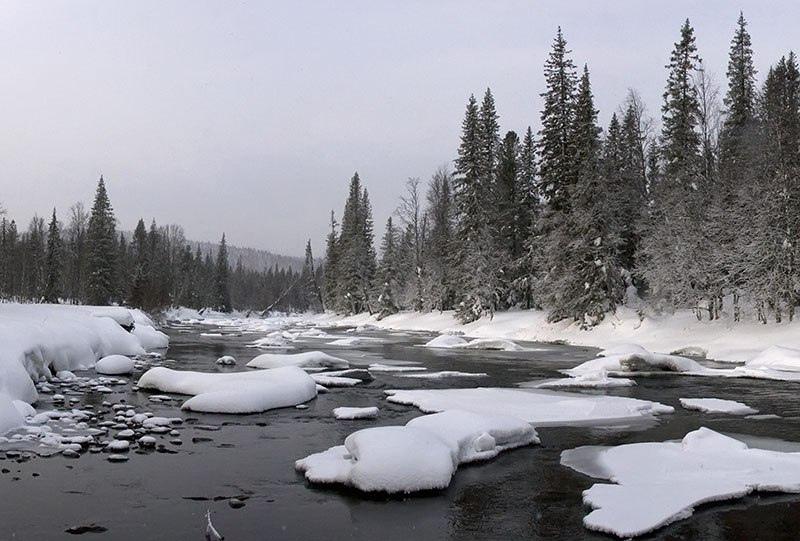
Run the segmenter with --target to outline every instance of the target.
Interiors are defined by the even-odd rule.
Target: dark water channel
[[[546,344],[534,352],[434,351],[418,347],[428,334],[370,333],[389,341],[351,348],[326,347],[321,339],[297,343],[293,353],[318,348],[361,365],[387,360],[420,362],[429,369],[489,373],[489,378],[431,380],[403,378],[396,373],[374,373],[375,381],[351,388],[336,388],[312,401],[304,411],[292,408],[245,416],[206,415],[179,411],[179,403],[150,403],[145,392],[133,392],[130,385],[116,388],[122,393],[83,396],[82,403],[98,405],[104,400],[126,401],[141,411],[185,419],[180,431],[181,446],[169,442],[173,437],[159,437],[172,453],[131,453],[126,463],[109,463],[103,454],[83,454],[80,459],[32,457],[27,460],[0,457],[0,539],[41,540],[87,538],[122,540],[203,540],[206,510],[210,510],[216,527],[228,540],[337,539],[391,540],[438,539],[610,539],[583,529],[581,520],[588,510],[581,504],[581,492],[595,481],[558,464],[561,450],[583,445],[608,445],[679,438],[702,425],[720,431],[800,441],[800,384],[753,380],[662,376],[637,379],[638,386],[599,392],[659,401],[676,407],[675,414],[662,416],[656,425],[634,429],[562,428],[539,429],[542,444],[505,453],[492,461],[459,469],[448,490],[409,497],[365,497],[351,490],[312,487],[293,469],[294,460],[341,443],[354,429],[403,423],[420,414],[416,409],[387,403],[383,391],[392,388],[507,386],[534,379],[558,377],[557,371],[594,357],[592,349]],[[699,508],[693,517],[667,527],[644,539],[800,539],[800,496],[764,495]],[[167,358],[175,360],[174,368],[207,371],[231,370],[214,364],[221,355],[233,355],[239,362],[237,370],[260,351],[245,346],[259,335],[214,337],[200,335],[206,328],[166,329],[172,339]],[[678,406],[678,397],[717,397],[743,401],[765,413],[779,414],[781,419],[755,419],[685,411]],[[374,406],[382,409],[377,420],[339,421],[330,412],[337,406]],[[68,534],[66,528],[92,524],[105,528],[102,533]],[[230,497],[244,501],[244,507],[232,508]],[[50,407],[45,396],[39,410]]]

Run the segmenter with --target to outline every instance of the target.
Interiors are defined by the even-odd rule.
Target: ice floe
[[[599,425],[620,423],[644,419],[653,419],[656,414],[672,413],[674,408],[657,402],[616,396],[600,396],[544,390],[495,388],[387,390],[388,401],[399,404],[412,405],[427,413],[456,409],[491,415],[499,414],[513,416],[537,426]]]
[[[306,372],[295,366],[286,366],[279,368],[244,372],[222,373],[206,373],[187,371],[178,371],[162,367],[153,368],[144,373],[139,380],[138,386],[143,389],[147,388],[156,389],[162,392],[169,392],[194,396],[182,404],[183,409],[206,412],[229,413],[255,413],[277,408],[294,406],[312,399],[316,396],[316,383]]]
[[[595,509],[583,519],[587,528],[626,538],[645,534],[663,526],[690,516],[696,506],[705,503],[740,498],[757,491],[799,493],[800,489],[800,454],[752,448],[742,441],[717,433],[704,427],[687,434],[681,441],[638,443],[606,448],[602,447],[579,448],[562,452],[561,464],[586,474],[611,480],[616,484],[597,483],[583,493],[583,502]]]
[[[700,411],[707,413],[725,413],[737,415],[750,415],[758,413],[757,410],[743,403],[731,400],[712,398],[678,398],[681,405],[684,409]]]
[[[333,414],[336,419],[344,420],[363,419],[372,419],[378,416],[379,411],[378,407],[338,407],[333,410]]]
[[[469,378],[475,378],[486,377],[489,375],[485,373],[474,373],[458,371],[437,371],[435,372],[405,373],[399,375],[399,377],[408,378],[433,379],[440,379],[456,377]]]
[[[263,354],[256,357],[246,364],[252,368],[275,368],[289,366],[294,366],[302,368],[321,368],[342,369],[349,368],[350,364],[348,361],[325,353],[320,351],[312,351],[294,354]]]
[[[532,386],[538,388],[562,388],[566,387],[579,388],[605,388],[626,387],[636,385],[635,381],[629,378],[615,377],[609,377],[606,371],[602,370],[596,373],[587,373],[574,377],[557,379],[536,383],[532,385],[520,385],[523,386]]]
[[[526,349],[511,340],[492,338],[478,338],[468,341],[459,336],[453,335],[441,335],[426,343],[423,347],[433,348],[454,349],[452,348],[487,350],[510,351],[523,351]]]
[[[459,464],[492,458],[502,451],[538,442],[535,431],[528,423],[513,417],[461,411],[449,411],[415,418],[404,426],[375,427],[358,431],[346,437],[344,444],[296,461],[295,467],[312,483],[339,483],[367,492],[408,493],[424,490],[447,488]]]

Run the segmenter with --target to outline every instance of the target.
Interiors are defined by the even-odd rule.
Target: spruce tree
[[[332,210],[330,216],[330,231],[326,239],[326,248],[324,270],[324,304],[326,309],[331,310],[337,310],[341,308],[339,296],[338,264],[339,262],[339,240],[334,211]]]
[[[50,303],[58,303],[62,293],[63,265],[63,247],[55,209],[54,208],[48,230],[48,234],[46,260],[46,283],[44,293],[44,301]]]
[[[215,309],[222,312],[229,312],[232,310],[230,294],[228,254],[225,235],[223,233],[219,246],[214,267],[214,277]]]
[[[453,249],[456,242],[454,238],[454,213],[451,186],[451,175],[447,169],[442,167],[437,170],[431,178],[427,195],[427,221],[430,229],[427,239],[425,252],[427,272],[425,278],[424,309],[441,311],[452,309],[455,301],[455,290],[453,282],[456,274],[453,267],[454,256]]]
[[[378,319],[397,312],[399,308],[396,300],[397,296],[400,259],[400,253],[398,245],[398,235],[390,215],[387,221],[381,245],[381,258],[377,276],[379,292],[378,301]]]
[[[114,282],[116,247],[115,220],[112,207],[107,192],[103,178],[101,175],[97,188],[88,226],[87,237],[87,248],[88,252],[87,265],[87,293],[90,304],[97,305],[108,305],[115,294],[115,286]]]
[[[147,231],[143,219],[140,219],[134,231],[131,247],[134,267],[132,275],[132,282],[130,288],[130,294],[128,300],[129,304],[135,307],[145,308],[146,298],[148,294],[150,273],[150,252],[148,245]]]
[[[541,114],[541,128],[538,142],[540,187],[552,210],[560,211],[569,205],[569,187],[576,181],[575,160],[575,146],[570,132],[574,115],[575,90],[577,79],[573,62],[569,57],[570,52],[567,48],[566,42],[559,26],[551,51],[545,64],[546,91],[540,95],[544,100],[544,107]]]

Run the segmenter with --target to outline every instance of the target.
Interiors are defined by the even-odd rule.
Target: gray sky
[[[658,115],[666,73],[664,68],[683,19],[688,16],[696,29],[699,51],[708,69],[723,83],[727,51],[739,8],[749,22],[761,78],[782,53],[799,47],[800,2],[656,1],[296,1],[38,1],[0,2],[0,202],[22,224],[56,206],[65,219],[67,208],[78,199],[90,203],[98,176],[104,173],[121,228],[132,228],[139,217],[183,225],[189,238],[214,241],[225,230],[231,243],[299,255],[308,236],[320,255],[330,208],[340,213],[350,176],[357,169],[372,196],[377,230],[394,208],[407,176],[429,177],[435,168],[454,158],[466,98],[492,86],[503,129],[537,128],[543,87],[542,68],[557,26],[561,24],[577,65],[588,62],[602,125],[632,87],[640,91],[652,115]]]

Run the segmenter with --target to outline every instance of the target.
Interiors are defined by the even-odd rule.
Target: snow
[[[489,459],[505,450],[538,442],[534,429],[528,424],[516,418],[499,415],[489,415],[463,411],[448,411],[414,419],[404,426],[390,426],[365,429],[349,435],[342,446],[337,446],[297,461],[295,466],[311,483],[339,483],[367,492],[410,493],[423,490],[442,489],[448,486],[458,466],[463,463]]]
[[[674,355],[661,354],[651,352],[640,346],[631,344],[622,346],[609,350],[600,351],[600,357],[586,362],[571,369],[563,370],[566,375],[577,376],[598,375],[604,372],[631,372],[664,371],[698,373],[703,373],[707,369],[691,359]]]
[[[95,364],[95,370],[98,374],[111,375],[115,375],[130,374],[134,368],[134,361],[128,357],[114,354],[104,357]]]
[[[356,385],[362,383],[361,379],[347,377],[335,376],[324,374],[311,374],[311,377],[316,383],[325,387],[351,387]]]
[[[344,420],[363,419],[372,419],[377,417],[379,411],[378,407],[338,407],[333,410],[333,414],[336,419]]]
[[[368,345],[372,345],[384,343],[383,339],[371,337],[362,337],[357,336],[353,337],[339,338],[326,344],[330,346],[341,346],[352,347]]]
[[[771,346],[760,353],[745,363],[745,367],[749,369],[761,369],[785,371],[800,372],[800,349],[777,346]]]
[[[1,435],[11,430],[22,426],[25,422],[24,416],[14,402],[6,394],[0,393],[0,435]]]
[[[399,376],[405,378],[435,379],[441,379],[453,377],[465,377],[469,378],[486,377],[489,375],[485,373],[472,373],[457,371],[438,371],[438,372],[406,373]]]
[[[687,434],[682,441],[636,443],[607,448],[580,448],[562,452],[561,463],[578,471],[611,480],[617,484],[597,483],[583,493],[584,503],[595,509],[584,518],[584,525],[590,529],[623,537],[633,537],[653,531],[665,525],[691,516],[696,506],[704,503],[740,498],[757,491],[800,493],[800,454],[753,448],[741,441],[703,427]]]
[[[151,368],[139,378],[138,386],[143,389],[156,389],[163,392],[169,392],[194,396],[182,404],[182,409],[205,412],[228,413],[253,413],[266,411],[272,409],[293,406],[308,401],[316,397],[316,383],[306,372],[295,366],[286,366],[272,369],[229,373],[207,373],[187,371],[178,371],[162,367]]]
[[[451,335],[441,335],[427,342],[423,347],[434,348],[443,348],[450,349],[454,348],[507,351],[522,351],[526,349],[510,340],[498,338],[479,338],[468,341],[459,336]]]
[[[0,395],[5,400],[19,400],[32,404],[38,400],[38,395],[34,382],[61,372],[65,377],[68,372],[88,369],[94,366],[98,359],[115,354],[132,356],[144,354],[153,342],[142,337],[153,337],[157,332],[154,327],[151,332],[143,329],[153,323],[142,312],[125,308],[37,304],[0,303]],[[140,334],[127,332],[121,325],[140,329]]]
[[[462,347],[468,342],[464,338],[454,335],[440,335],[426,343],[423,347],[434,348],[455,348]]]
[[[386,316],[379,321],[376,317],[365,314],[344,317],[331,314],[318,315],[311,321],[319,326],[355,326],[369,323],[378,329],[436,332],[444,334],[462,334],[470,337],[545,342],[563,342],[575,345],[609,348],[623,344],[636,343],[651,351],[672,352],[705,352],[708,358],[723,361],[745,362],[755,357],[765,348],[774,345],[800,349],[800,320],[779,324],[763,325],[754,318],[736,322],[727,313],[715,321],[698,321],[693,310],[679,310],[673,313],[660,314],[645,310],[640,306],[622,306],[590,330],[581,329],[581,323],[568,320],[549,323],[546,312],[539,310],[513,310],[495,313],[492,318],[483,318],[465,325],[458,322],[452,311],[421,313],[406,311]]]
[[[388,373],[395,372],[418,372],[427,370],[427,368],[419,366],[395,365],[389,365],[381,363],[373,363],[368,366],[369,371],[381,373],[382,372]]]
[[[313,351],[294,354],[263,354],[256,357],[246,364],[252,368],[275,368],[289,366],[294,366],[304,368],[323,368],[340,369],[349,368],[350,364],[348,361],[319,351]]]
[[[655,402],[623,397],[579,394],[544,390],[496,388],[464,389],[387,390],[388,401],[399,404],[412,405],[427,413],[456,409],[489,415],[507,415],[521,419],[537,427],[542,426],[597,425],[652,419],[656,414],[672,413],[674,408]]]
[[[535,384],[534,387],[539,388],[558,388],[563,387],[586,388],[605,388],[626,387],[636,385],[635,381],[627,378],[615,377],[609,377],[606,371],[602,370],[595,373],[589,373],[580,375],[576,377],[566,378],[551,380]]]
[[[743,403],[731,400],[712,398],[678,398],[681,406],[689,410],[694,410],[709,413],[726,413],[736,415],[746,415],[757,414],[757,410]]]
[[[232,356],[227,355],[220,357],[216,360],[216,364],[226,366],[236,365],[236,361],[234,357]]]

